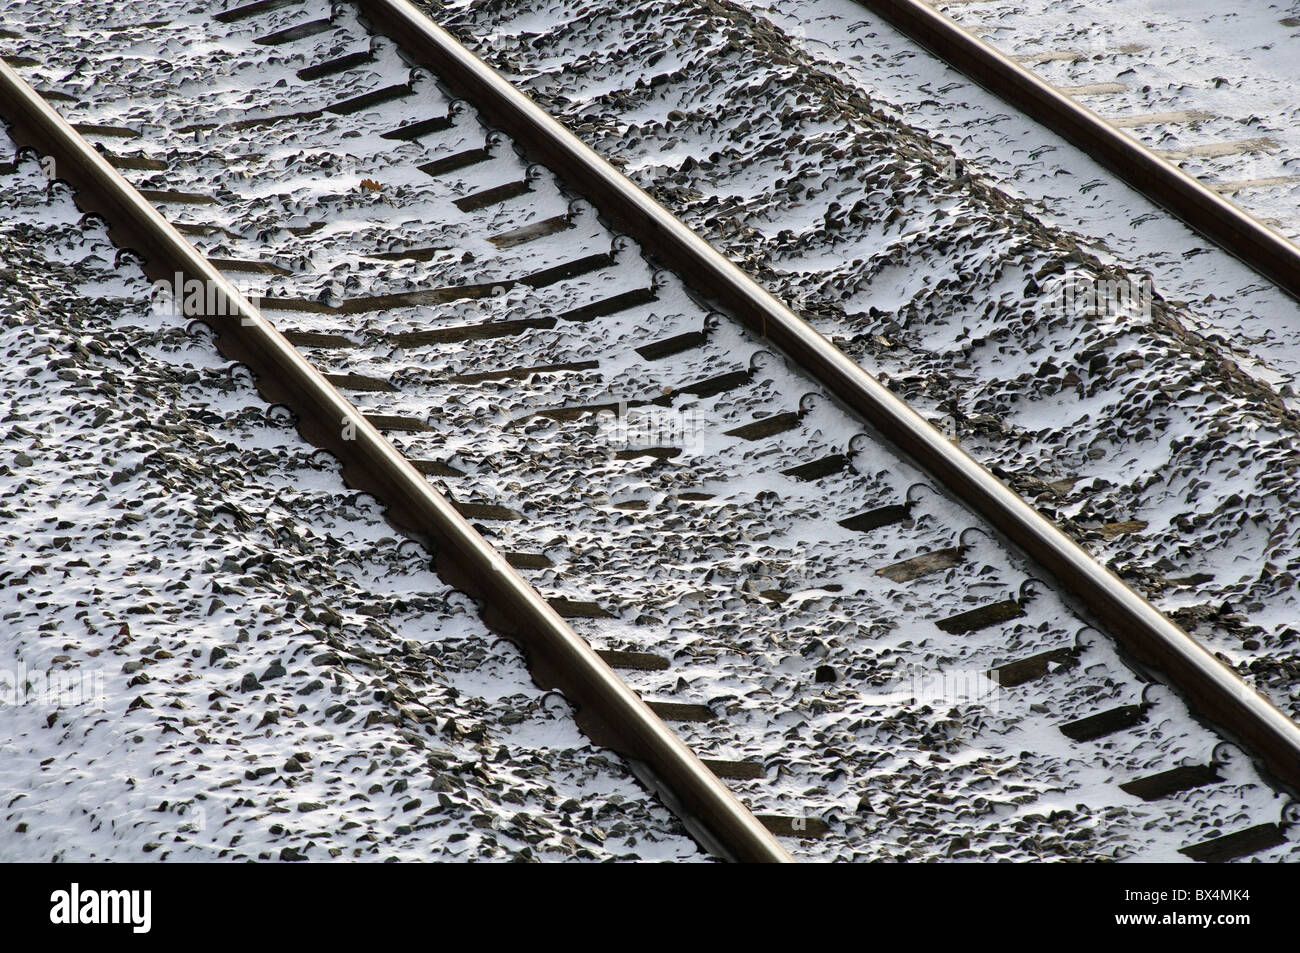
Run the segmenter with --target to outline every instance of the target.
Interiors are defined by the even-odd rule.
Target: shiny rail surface
[[[827,340],[451,37],[404,0],[358,0],[357,5],[376,30],[388,35],[523,146],[530,157],[547,165],[575,192],[586,197],[655,256],[772,343],[840,399],[873,430],[901,450],[1044,569],[1138,659],[1163,673],[1187,698],[1193,709],[1237,737],[1285,784],[1300,790],[1300,728],[1174,623],[1112,573]],[[1173,167],[1151,156],[1151,167],[1203,195],[1212,208],[1273,251],[1280,271],[1284,261],[1295,261],[1289,288],[1300,294],[1300,251]],[[1087,112],[1049,89],[1052,98],[1081,113]],[[904,5],[928,16],[931,23],[937,14],[914,3]],[[1115,147],[1141,148],[1125,139]]]
[[[1258,220],[1067,95],[920,0],[855,0],[995,95],[1067,139],[1139,191],[1291,295],[1300,298],[1300,247]]]
[[[288,342],[234,286],[195,249],[126,180],[5,63],[0,60],[0,110],[16,142],[54,158],[61,177],[77,189],[80,208],[105,216],[114,241],[143,255],[145,273],[156,280],[178,274],[216,290],[211,302],[185,314],[208,323],[218,334],[221,353],[250,367],[265,399],[292,408],[304,438],[340,459],[346,482],[385,503],[390,520],[430,546],[440,576],[483,602],[483,619],[524,647],[538,684],[559,689],[578,706],[577,720],[588,736],[630,758],[633,771],[663,798],[702,845],[722,857],[747,862],[785,862],[791,859],[783,847],[696,756],[561,617],[373,425]]]

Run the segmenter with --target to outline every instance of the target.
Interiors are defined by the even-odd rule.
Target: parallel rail
[[[222,354],[251,368],[262,396],[294,410],[303,437],[340,459],[346,483],[381,500],[392,522],[427,544],[442,579],[480,600],[484,622],[525,647],[534,677],[541,686],[558,688],[578,706],[577,721],[589,738],[628,757],[636,774],[676,813],[701,845],[723,858],[749,862],[788,862],[793,858],[731,792],[558,614],[383,435],[278,332],[249,301],[31,87],[0,59],[0,111],[17,143],[54,158],[59,177],[75,187],[80,208],[104,216],[114,241],[141,254],[148,277],[169,280],[177,273],[215,291],[202,310],[185,312],[215,329]]]
[[[855,0],[981,86],[1060,135],[1221,248],[1292,295],[1300,299],[1300,247],[1106,121],[1096,113],[1061,92],[921,0]]]
[[[519,91],[406,0],[354,0],[373,28],[391,38],[417,63],[435,71],[454,92],[471,103],[523,147],[529,157],[548,166],[574,192],[587,198],[620,230],[641,243],[667,267],[768,340],[836,396],[869,427],[900,450],[1041,567],[1136,658],[1159,672],[1186,698],[1193,710],[1235,736],[1292,790],[1300,790],[1300,727],[1158,610],[825,338]],[[1300,295],[1300,251],[1168,164],[1151,156],[1151,160],[1213,201],[1215,207],[1263,244],[1266,237],[1280,269],[1283,259],[1296,261],[1289,289]],[[1086,113],[1066,99],[1062,103]]]

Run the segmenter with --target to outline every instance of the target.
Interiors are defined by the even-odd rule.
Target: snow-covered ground
[[[150,310],[150,285],[138,272],[114,266],[116,250],[95,224],[84,225],[64,188],[48,196],[42,167],[28,159],[0,187],[0,675],[0,860],[422,860],[695,859],[697,847],[615,758],[580,736],[562,699],[535,688],[517,651],[485,630],[472,603],[440,582],[419,547],[395,537],[373,501],[346,489],[330,459],[317,457],[280,412],[269,412],[244,372],[231,373],[205,332]]]
[[[1217,0],[1110,0],[1101,4],[1055,0],[982,0],[954,3],[935,0],[932,5],[1060,88],[1076,91],[1080,101],[1206,183],[1223,190],[1231,200],[1294,240],[1300,235],[1300,102],[1297,98],[1297,63],[1300,59],[1300,5],[1293,0],[1247,0],[1229,5]]]
[[[608,615],[573,623],[600,648],[653,651],[672,660],[669,670],[628,675],[648,698],[707,705],[718,721],[681,727],[703,757],[759,762],[764,776],[735,784],[755,808],[828,820],[828,837],[796,844],[802,856],[865,859],[1179,858],[1177,848],[1278,818],[1282,801],[1239,759],[1226,759],[1223,782],[1145,804],[1117,784],[1225,752],[1172,698],[1143,684],[1066,606],[892,451],[856,437],[859,426],[752,336],[700,304],[537,169],[529,172],[504,141],[490,142],[491,160],[431,178],[414,169],[485,143],[472,109],[451,112],[448,127],[406,143],[382,139],[385,128],[448,113],[449,101],[430,76],[408,74],[380,41],[373,65],[317,83],[300,83],[298,69],[372,44],[346,15],[317,36],[269,50],[254,39],[325,12],[315,3],[223,29],[183,4],[21,5],[12,22],[38,84],[74,98],[62,106],[75,121],[133,127],[141,137],[103,145],[166,162],[167,172],[129,172],[141,187],[201,192],[214,206],[166,205],[176,220],[215,227],[195,239],[213,257],[275,261],[289,273],[268,278],[267,313],[287,329],[342,335],[349,346],[309,349],[324,369],[394,386],[355,395],[367,413],[404,415],[433,429],[394,435],[402,450],[460,471],[437,479],[458,501],[510,508],[524,518],[481,522],[493,542],[530,558],[529,576],[546,595],[597,602]],[[1194,416],[1208,409],[1223,430],[1265,409],[1247,453],[1289,419],[1280,399],[1186,329],[1182,307],[1144,298],[1094,316],[1061,312],[1059,273],[1085,265],[1120,287],[1126,272],[1098,242],[1081,244],[928,135],[899,120],[899,108],[736,6],[710,2],[532,7],[477,3],[438,14],[569,123],[918,405],[1109,555],[1126,554],[1147,591],[1185,600],[1207,592],[1191,556],[1217,566],[1225,548],[1159,560],[1186,539],[1169,528],[1212,440]],[[588,408],[617,400],[659,401],[685,429],[666,462],[611,453],[610,433]],[[1285,634],[1270,630],[1249,647],[1233,614],[1220,612],[1208,637],[1240,664],[1295,665]],[[1021,687],[991,691],[983,675],[991,665],[1078,646],[1080,664]],[[309,108],[408,80],[414,93],[382,107],[275,123],[273,137],[240,122]],[[1145,699],[1154,705],[1145,723],[1088,743],[1067,740],[1061,723]],[[953,637],[936,622],[1020,597],[1025,615]],[[368,295],[447,287],[490,289],[349,312],[332,306]],[[915,519],[862,534],[840,524],[843,518],[910,499]],[[580,277],[533,286],[517,279],[597,253],[614,257]],[[638,289],[654,293],[621,311],[565,322],[573,308]],[[528,180],[527,195],[468,212],[456,203],[485,189]],[[649,360],[635,348],[699,330],[708,334],[670,359]],[[750,442],[727,431],[798,410],[789,430]],[[808,484],[784,471],[839,453],[852,465]],[[564,228],[534,243],[500,242],[518,227],[563,219]],[[499,337],[471,337],[462,330],[487,321],[542,322]],[[1270,670],[1258,679],[1288,703],[1294,679]],[[1195,541],[1208,545],[1239,512],[1229,506]],[[1154,491],[1124,466],[1130,455],[1155,469]],[[1218,569],[1212,600],[1240,582]],[[948,552],[910,579],[916,556]],[[1266,473],[1246,464],[1245,493]],[[1232,546],[1264,545],[1237,529]],[[1260,857],[1292,856],[1291,841]],[[1014,163],[1018,147],[988,148]],[[910,85],[885,61],[899,91]]]
[[[1292,714],[1300,710],[1296,618],[1297,526],[1289,503],[1297,477],[1295,380],[1300,356],[1300,308],[1059,140],[1017,116],[848,0],[747,7],[709,0],[611,8],[586,2],[547,12],[507,3],[438,5],[458,35],[778,293],[943,427]],[[1067,315],[1058,307],[1063,275],[1086,284],[1153,288],[1132,314],[1111,306]]]

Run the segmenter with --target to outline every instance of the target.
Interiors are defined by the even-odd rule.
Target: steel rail
[[[821,383],[877,433],[915,461],[951,494],[1057,580],[1063,591],[1141,662],[1160,672],[1198,714],[1235,736],[1281,783],[1300,790],[1300,727],[1159,611],[826,339],[675,217],[407,0],[352,0],[373,28],[391,38],[414,64],[429,67],[452,92],[474,105],[485,119],[512,137],[531,159],[547,166],[575,193],[586,197],[615,227],[640,242],[646,252],[683,277],[689,285],[766,338]]]
[[[1057,133],[1218,246],[1292,295],[1300,299],[1300,251],[1299,247],[1093,112],[920,0],[855,0],[990,92]]]
[[[788,862],[793,859],[777,840],[680,739],[414,467],[261,314],[254,306],[29,85],[0,59],[0,113],[19,147],[29,146],[54,159],[56,175],[76,189],[80,208],[103,215],[115,243],[143,255],[143,271],[153,280],[196,280],[215,293],[199,310],[185,312],[209,324],[218,334],[218,347],[226,357],[248,365],[264,398],[290,407],[306,440],[340,458],[348,485],[372,494],[386,506],[389,519],[430,546],[440,577],[480,600],[485,622],[523,646],[538,685],[557,688],[577,707],[577,721],[590,739],[627,756],[635,773],[664,800],[705,848],[725,858],[750,862]]]

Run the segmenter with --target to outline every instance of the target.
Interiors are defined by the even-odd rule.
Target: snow
[[[507,505],[526,519],[479,524],[502,550],[545,555],[553,565],[527,572],[543,595],[596,601],[613,616],[572,622],[596,647],[659,652],[671,667],[626,676],[647,698],[707,704],[719,720],[676,726],[703,757],[759,760],[765,777],[732,784],[756,810],[827,819],[830,834],[791,843],[800,856],[822,859],[1180,859],[1177,848],[1279,816],[1282,799],[1245,763],[1225,782],[1146,804],[1121,791],[1115,782],[1211,757],[1220,740],[1166,696],[1146,724],[1093,743],[1069,742],[1060,722],[1143,698],[1146,686],[1106,640],[1086,640],[1079,666],[986,699],[897,704],[922,676],[950,683],[1035,652],[1074,645],[1086,622],[1044,586],[1026,586],[1034,568],[971,530],[980,523],[889,449],[857,438],[863,426],[750,334],[624,245],[614,266],[539,289],[517,284],[501,295],[356,314],[266,308],[282,327],[345,334],[357,347],[307,351],[323,370],[388,379],[400,392],[349,394],[364,412],[416,416],[434,429],[393,438],[413,458],[446,460],[468,475],[434,480],[459,501]],[[1193,416],[1215,400],[1217,428],[1174,429],[1147,396],[1159,360],[1188,375],[1218,353],[1183,337],[1182,306],[1163,306],[1152,327],[1075,315],[1042,327],[1027,281],[1050,263],[1118,268],[1121,255],[1042,223],[1039,204],[1010,197],[992,178],[1013,164],[1034,174],[1018,187],[1029,197],[1049,180],[1057,152],[993,128],[992,169],[947,176],[946,131],[908,128],[934,112],[908,113],[916,89],[901,67],[952,77],[901,45],[817,61],[733,4],[559,4],[547,11],[505,3],[452,5],[440,16],[697,227],[930,416],[945,415],[974,454],[1041,483],[1079,475],[1071,529],[1156,511],[1187,491],[1206,450],[1182,466],[1171,438],[1237,432],[1257,393],[1235,379],[1177,392]],[[206,12],[158,2],[129,13],[143,21],[169,9],[170,26],[125,41],[102,28],[127,16],[111,4],[75,3],[75,54],[52,29],[63,8],[22,6],[37,80],[80,96],[67,110],[80,121],[133,123],[146,134],[128,145],[169,162],[168,173],[130,173],[139,186],[203,192],[221,200],[200,210],[229,234],[197,241],[209,255],[277,260],[293,272],[266,280],[270,295],[347,297],[502,281],[614,248],[618,237],[542,170],[532,170],[530,195],[464,214],[453,200],[526,176],[526,164],[503,142],[489,161],[436,179],[412,172],[418,164],[480,144],[487,134],[469,108],[445,131],[395,145],[382,131],[445,112],[449,97],[425,82],[416,96],[351,115],[284,124],[270,140],[258,130],[182,131],[190,122],[298,111],[408,78],[382,41],[375,66],[317,85],[297,82],[296,69],[370,43],[345,13],[332,32],[274,51],[253,39],[313,14],[297,8],[231,26],[218,44]],[[335,545],[312,566],[365,606],[418,594],[438,636],[403,618],[390,638],[441,648],[441,705],[463,704],[499,745],[524,746],[500,769],[517,779],[529,746],[583,798],[619,793],[582,821],[617,816],[603,850],[656,857],[688,854],[667,817],[601,755],[576,755],[583,742],[529,685],[518,660],[476,630],[469,608],[432,578],[399,587],[391,578],[395,556],[348,567],[384,543],[361,500],[323,523]],[[682,454],[664,462],[618,457],[592,414],[571,421],[533,415],[540,409],[662,398],[694,426]],[[655,301],[604,317],[483,340],[402,345],[395,333],[549,316],[628,290],[654,287]],[[934,625],[954,613],[1023,595],[1023,618],[953,638]],[[969,546],[960,565],[899,585],[877,572],[890,563],[960,542]],[[204,454],[248,429],[271,462],[276,437],[241,378],[242,398],[210,405],[247,419]],[[1187,538],[1156,532],[1097,544],[1102,554],[1155,562]],[[1150,475],[1119,470],[1116,444],[1093,444],[1106,427],[1173,487],[1169,496],[1139,496]],[[864,534],[845,530],[840,519],[912,498],[915,519]],[[501,252],[487,238],[564,213],[573,228]],[[466,385],[456,375],[588,360],[597,368]],[[73,59],[107,49],[148,55],[114,65],[114,86],[72,70]],[[708,328],[704,346],[660,361],[641,360],[635,347]],[[758,418],[802,410],[796,428],[753,443],[726,433]],[[852,468],[807,485],[781,471],[837,452],[851,455]],[[1092,374],[1088,347],[1111,356],[1124,375],[1085,394],[1067,375]],[[681,394],[684,385],[750,367],[748,382],[705,399]],[[449,251],[426,262],[367,259],[368,252],[439,245]],[[321,518],[305,492],[282,490],[274,504],[294,519]],[[534,776],[527,807],[533,818],[568,816]],[[394,797],[366,825],[385,832],[404,806]],[[1222,531],[1232,507],[1196,540],[1209,553]],[[1251,657],[1293,658],[1280,635]],[[366,637],[377,617],[350,610],[345,621]],[[843,43],[864,34],[819,12]],[[414,847],[411,856],[451,849],[439,835]],[[1130,202],[1121,192],[1089,189],[1090,202]],[[1242,460],[1257,495],[1268,470]],[[500,856],[475,833],[460,845]],[[1292,857],[1292,841],[1260,857]],[[835,669],[835,682],[814,680],[821,665]],[[1049,354],[1063,367],[1036,376]],[[285,224],[324,226],[295,236]]]

